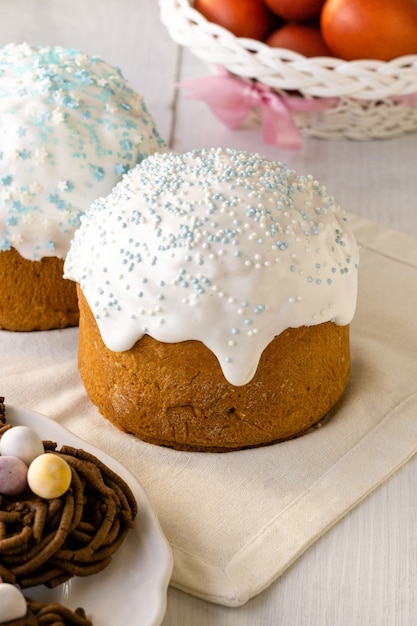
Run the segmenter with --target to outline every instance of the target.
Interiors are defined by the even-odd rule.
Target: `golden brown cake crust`
[[[162,343],[146,335],[129,351],[114,353],[104,345],[95,320],[81,291],[78,287],[80,314],[79,360],[80,373],[88,394],[103,415],[121,429],[145,441],[182,450],[211,451],[227,451],[264,445],[300,435],[324,417],[341,396],[349,379],[350,367],[349,326],[337,326],[331,322],[313,326],[288,329],[275,338],[263,353],[255,376],[247,385],[236,387],[227,382],[213,353],[200,342],[191,340],[178,343]]]
[[[0,308],[0,329],[12,331],[22,331],[45,330],[63,328],[77,325],[79,317],[75,282],[63,279],[63,260],[56,257],[45,257],[38,261],[31,261],[22,257],[14,248],[7,251],[0,251],[0,283],[1,287]]]

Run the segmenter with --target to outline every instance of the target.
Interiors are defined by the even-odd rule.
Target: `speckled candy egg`
[[[27,478],[30,489],[41,498],[50,499],[61,497],[68,489],[71,483],[72,475],[70,465],[61,457],[52,453],[45,453],[34,460],[29,467]]]
[[[19,619],[25,616],[27,612],[26,600],[20,590],[12,584],[6,583],[0,583],[0,624]]]
[[[27,488],[27,477],[28,469],[25,463],[19,458],[12,456],[6,456],[2,455],[0,458],[0,493],[7,496],[13,496],[21,494]]]
[[[29,427],[25,426],[16,426],[6,431],[0,440],[0,454],[17,457],[21,459],[28,466],[38,456],[44,453],[44,447],[40,438],[36,432]]]

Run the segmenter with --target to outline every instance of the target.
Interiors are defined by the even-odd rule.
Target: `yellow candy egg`
[[[27,480],[29,486],[32,491],[41,498],[50,499],[56,498],[62,496],[68,489],[71,483],[72,475],[70,465],[61,457],[52,453],[46,453],[39,456],[33,460],[28,469]]]

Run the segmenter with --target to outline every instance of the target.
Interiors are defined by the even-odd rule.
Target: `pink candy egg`
[[[19,458],[12,456],[2,456],[0,458],[0,493],[7,496],[13,496],[18,495],[26,489],[27,485],[27,475],[28,469],[25,463]]]

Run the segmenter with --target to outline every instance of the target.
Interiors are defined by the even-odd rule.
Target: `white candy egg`
[[[25,426],[15,426],[4,433],[0,440],[0,454],[6,456],[14,456],[19,458],[25,462],[25,464],[29,466],[32,461],[39,455],[44,453],[44,446],[38,434],[29,427]]]
[[[26,600],[20,590],[12,584],[6,583],[0,583],[0,624],[3,623],[21,618],[25,616],[27,612]]]
[[[68,489],[71,483],[72,477],[71,469],[68,463],[61,457],[52,453],[44,453],[33,460],[29,467],[27,477],[28,484],[30,488],[34,493],[42,498],[48,499],[57,498],[63,495]]]

